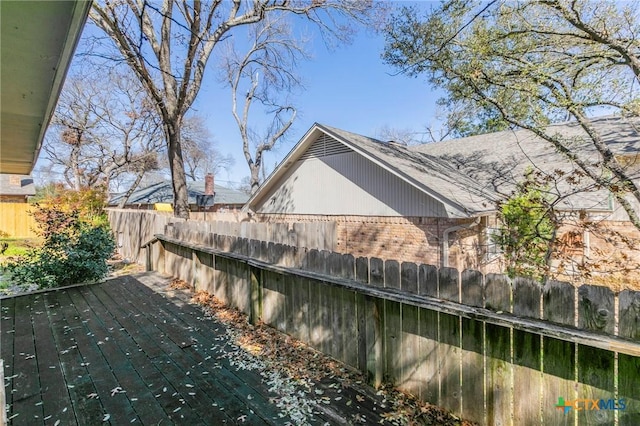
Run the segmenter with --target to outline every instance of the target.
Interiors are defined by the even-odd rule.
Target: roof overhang
[[[464,218],[486,215],[491,212],[467,212],[464,207],[452,201],[447,199],[431,189],[398,171],[380,159],[363,150],[357,145],[352,143],[318,123],[314,123],[298,143],[288,154],[267,178],[253,195],[249,199],[241,211],[252,211],[257,204],[264,200],[276,186],[280,184],[280,180],[284,175],[296,162],[309,147],[322,133],[327,134],[369,160],[373,163],[381,167],[418,190],[443,203],[451,217]]]
[[[80,0],[58,1],[4,1],[0,1],[0,78],[1,82],[0,101],[0,173],[30,174],[36,162],[45,132],[56,105],[65,77],[90,9],[92,2]]]
[[[323,131],[320,127],[318,123],[314,123],[312,126],[286,156],[276,167],[260,186],[256,192],[250,196],[249,200],[245,204],[242,211],[250,211],[255,204],[260,202],[279,182],[280,177],[292,166]]]

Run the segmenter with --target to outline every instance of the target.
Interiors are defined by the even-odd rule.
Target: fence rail
[[[200,245],[160,234],[147,248],[148,267],[187,280],[197,289],[211,292],[223,301],[249,314],[253,320],[259,319],[364,372],[374,385],[387,381],[422,398],[482,424],[613,424],[640,424],[640,292],[624,291],[615,296],[609,289],[592,286],[575,287],[557,281],[543,286],[525,279],[509,280],[507,276],[443,268],[409,262],[362,258],[325,251],[299,249],[293,246],[211,234]],[[588,409],[579,400],[603,400],[603,410]],[[557,408],[561,397],[572,409]]]

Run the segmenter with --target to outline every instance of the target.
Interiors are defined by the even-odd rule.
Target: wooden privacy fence
[[[271,242],[303,248],[311,248],[332,251],[336,249],[337,227],[335,222],[282,223],[272,222],[240,222],[218,221],[189,221],[174,224],[168,228],[165,234],[172,237],[197,243],[202,243],[212,234],[222,235]]]
[[[32,205],[27,203],[0,203],[0,237],[31,238],[37,237],[35,230],[37,227],[37,223],[33,217],[29,214]]]
[[[200,246],[162,235],[147,245],[147,267],[188,281],[197,289],[213,293],[224,302],[247,313],[252,321],[260,320],[365,373],[374,386],[384,381],[470,420],[489,425],[515,425],[605,424],[640,425],[640,292],[624,291],[615,296],[609,289],[587,285],[577,288],[555,281],[544,286],[524,279],[509,280],[505,275],[479,273],[390,260],[359,258],[342,254],[211,234]]]
[[[107,212],[110,225],[115,238],[118,253],[132,262],[143,262],[144,258],[143,244],[153,238],[154,234],[160,234],[165,232],[165,227],[169,224],[185,220],[176,218],[171,215],[150,211],[109,208]]]
[[[272,242],[304,248],[313,248],[323,250],[334,250],[336,246],[336,222],[302,223],[265,223],[221,221],[200,221],[179,219],[169,215],[152,211],[124,209],[107,209],[110,223],[116,238],[119,253],[134,262],[144,262],[141,245],[153,238],[153,234],[163,234],[194,243],[203,243],[211,233]]]

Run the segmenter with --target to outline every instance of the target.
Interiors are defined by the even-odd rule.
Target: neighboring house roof
[[[32,177],[27,175],[16,175],[0,174],[0,195],[32,196],[36,193],[34,182]]]
[[[137,189],[128,200],[127,205],[162,203],[173,203],[173,191],[171,182],[160,182],[144,188]],[[249,196],[244,192],[216,185],[215,190],[214,205],[243,205],[248,200]],[[187,182],[188,200],[188,204],[197,204],[196,196],[205,194],[205,186],[204,182]],[[110,205],[117,205],[124,195],[116,195],[109,202]]]
[[[562,154],[556,152],[552,145],[526,130],[506,131],[447,141],[413,146],[407,146],[391,142],[385,142],[320,124],[314,124],[307,133],[250,199],[245,208],[253,208],[266,202],[287,177],[288,171],[295,163],[310,157],[308,151],[316,150],[314,143],[325,134],[432,198],[442,203],[449,217],[470,217],[495,210],[497,201],[511,193],[516,183],[522,181],[526,169],[537,168],[548,173],[558,170],[568,172],[575,168]],[[603,117],[592,120],[593,125],[615,154],[633,157],[633,161],[639,164],[640,137],[638,131],[640,120],[615,117]],[[587,162],[597,161],[598,156],[592,143],[581,138],[585,133],[575,122],[550,126],[548,130],[563,135],[574,152]],[[589,192],[584,192],[563,201],[561,208],[611,211],[610,198],[608,192],[591,188]],[[565,180],[560,180],[557,187],[563,194],[573,189]],[[640,168],[636,166],[631,176],[640,183]],[[340,150],[334,150],[337,156]]]

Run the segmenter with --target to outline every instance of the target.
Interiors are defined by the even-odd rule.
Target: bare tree
[[[255,24],[273,15],[284,14],[293,14],[305,17],[318,25],[327,34],[342,38],[349,33],[353,19],[366,22],[374,8],[371,0],[334,0],[302,2],[293,0],[217,1],[206,3],[196,0],[164,0],[160,6],[145,0],[110,1],[94,1],[90,15],[91,20],[113,40],[121,57],[129,65],[148,93],[162,122],[167,145],[174,192],[174,215],[186,218],[189,214],[181,132],[185,115],[195,100],[201,86],[205,70],[213,49],[236,28]]]
[[[82,159],[82,151],[92,143],[92,134],[97,128],[98,119],[92,112],[92,103],[97,102],[98,94],[92,86],[84,84],[83,79],[68,79],[58,102],[57,108],[52,120],[51,127],[57,133],[53,137],[50,129],[44,144],[43,149],[50,163],[62,167],[64,179],[69,186],[78,190],[83,186],[91,186],[94,176],[87,176],[87,170]]]
[[[215,148],[215,141],[213,137],[206,127],[202,117],[192,115],[185,118],[182,130],[182,141],[186,176],[193,181],[203,180],[206,173],[213,173],[215,176],[223,170],[228,170],[234,163],[233,157],[229,155],[225,156],[219,150]]]
[[[45,140],[44,150],[50,163],[62,169],[67,183],[76,189],[101,185],[109,186],[111,182],[125,174],[135,174],[134,185],[128,189],[132,191],[145,173],[158,167],[158,151],[163,147],[158,119],[143,92],[134,80],[125,75],[117,73],[110,73],[105,76],[93,77],[89,74],[70,78],[65,86],[52,121],[52,131]]]
[[[242,141],[244,155],[250,170],[250,193],[255,193],[261,183],[260,174],[263,167],[264,153],[273,149],[277,142],[283,138],[294,122],[297,112],[296,108],[288,98],[295,89],[301,86],[301,82],[295,71],[297,60],[307,57],[304,47],[304,41],[293,37],[288,23],[282,19],[273,19],[267,18],[250,30],[250,47],[243,56],[232,43],[223,59],[224,78],[231,89],[232,103],[232,113],[237,125]],[[264,117],[270,117],[270,122],[264,126]],[[260,120],[255,120],[256,108],[260,108],[257,116]],[[252,116],[257,123],[252,125]],[[259,129],[261,125],[267,128]]]

